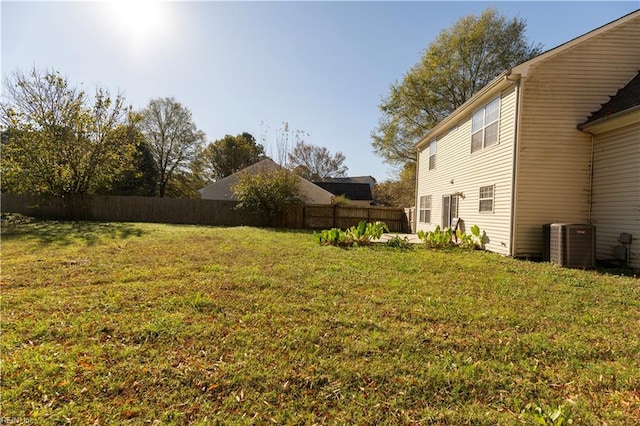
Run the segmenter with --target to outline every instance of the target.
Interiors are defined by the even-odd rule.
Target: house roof
[[[327,178],[322,181],[326,182],[347,183],[364,183],[368,184],[373,188],[377,182],[375,178],[371,176],[357,176],[353,177],[341,177]]]
[[[530,66],[563,52],[572,47],[607,31],[624,23],[634,19],[640,16],[640,9],[637,10],[599,27],[573,39],[548,50],[531,59],[513,67],[513,72],[521,75],[526,76],[530,67]]]
[[[592,113],[590,117],[580,127],[594,122],[604,118],[622,113],[636,107],[640,107],[640,71],[629,83],[621,89],[606,103],[598,110]]]
[[[337,196],[344,196],[350,200],[358,201],[361,200],[371,201],[373,199],[370,185],[367,183],[334,182],[315,182],[313,183]]]
[[[640,17],[640,9],[611,22],[544,52],[533,58],[504,71],[493,80],[481,89],[454,111],[430,130],[427,134],[418,141],[413,147],[417,150],[422,149],[427,143],[436,138],[461,116],[468,112],[477,105],[489,99],[501,90],[509,85],[517,81],[523,76],[527,76],[531,66],[556,55],[582,42],[636,18]]]
[[[268,158],[253,164],[244,169],[211,184],[199,190],[202,199],[230,200],[238,200],[233,192],[232,188],[239,180],[241,174],[245,173],[254,174],[280,169],[283,167]],[[307,201],[311,203],[326,204],[330,203],[333,194],[326,190],[299,176],[297,176],[300,183],[300,187],[303,197]]]
[[[210,184],[199,190],[201,194],[209,188],[218,187],[224,187],[230,198],[231,194],[229,189],[231,185],[236,183],[240,174],[243,173],[248,173],[253,174],[265,171],[276,170],[282,167],[269,158],[266,158],[243,169]]]

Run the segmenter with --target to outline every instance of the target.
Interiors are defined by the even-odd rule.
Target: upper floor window
[[[431,170],[435,168],[436,162],[436,142],[435,140],[430,143],[429,148],[429,170]]]
[[[472,115],[472,130],[471,151],[472,153],[487,147],[498,143],[498,123],[500,112],[500,105],[499,98],[497,98]]]

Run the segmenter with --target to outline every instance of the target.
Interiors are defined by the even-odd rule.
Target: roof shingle
[[[590,123],[602,118],[621,112],[640,105],[640,71],[629,83],[617,92],[618,93],[614,96],[598,110],[592,113],[591,115],[584,124]]]

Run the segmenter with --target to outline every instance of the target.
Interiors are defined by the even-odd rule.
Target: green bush
[[[454,235],[453,229],[449,227],[442,229],[438,224],[433,231],[426,232],[422,230],[418,231],[417,236],[427,247],[439,249],[451,247],[459,247],[472,250],[483,249],[485,241],[486,235],[477,225],[472,225],[470,235],[457,229]]]
[[[449,247],[454,245],[453,238],[453,229],[448,227],[443,230],[438,224],[433,231],[428,231],[426,232],[422,230],[418,231],[417,236],[427,247],[432,248],[444,248]]]
[[[411,243],[407,237],[402,238],[398,235],[396,235],[388,240],[386,243],[386,246],[391,248],[403,250],[409,250],[413,249],[414,245]]]
[[[314,237],[319,244],[326,245],[330,245],[346,247],[363,246],[371,244],[372,240],[381,238],[382,234],[389,231],[387,225],[382,222],[368,223],[362,220],[357,226],[353,226],[343,231],[338,228],[334,228],[327,230],[323,230],[318,233],[314,232]]]
[[[243,172],[239,174],[238,182],[230,188],[239,201],[237,207],[243,209],[259,214],[262,218],[265,224],[270,224],[272,219],[279,213],[283,211],[285,204],[293,202],[301,201],[302,195],[299,182],[299,178],[291,171],[284,169],[279,169],[275,170],[267,170],[260,173],[254,174]]]

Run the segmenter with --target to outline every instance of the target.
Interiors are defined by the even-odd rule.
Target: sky
[[[451,28],[456,21],[469,14],[478,15],[490,5],[508,18],[525,20],[527,40],[548,50],[640,8],[639,1],[535,2],[433,1],[326,1],[250,2],[121,0],[97,2],[42,2],[1,0],[1,73],[5,76],[17,70],[56,69],[72,83],[92,93],[98,85],[114,94],[122,93],[135,110],[144,108],[151,99],[172,97],[191,111],[194,124],[206,134],[208,142],[247,131],[253,135],[273,159],[279,156],[283,123],[288,123],[290,131],[300,131],[306,142],[344,154],[349,176],[373,176],[378,182],[394,178],[397,171],[372,151],[371,136],[382,116],[378,106],[393,84],[415,65],[440,32]]]

